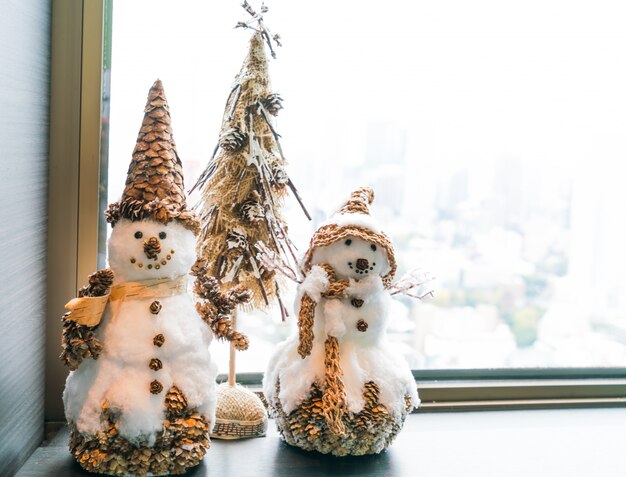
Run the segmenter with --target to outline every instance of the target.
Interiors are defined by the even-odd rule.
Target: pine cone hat
[[[317,247],[326,246],[344,239],[349,236],[354,236],[373,243],[383,248],[386,252],[390,268],[388,273],[382,277],[385,287],[389,287],[397,268],[393,247],[391,241],[381,229],[378,223],[370,216],[369,207],[374,198],[374,190],[368,187],[361,187],[353,192],[345,205],[314,233],[311,239],[309,248],[305,255],[303,264],[305,272],[310,271],[313,252]]]
[[[162,82],[157,79],[150,89],[144,113],[144,117],[127,175],[126,185],[120,201],[110,204],[106,212],[107,220],[113,227],[121,217],[134,221],[150,218],[165,224],[173,220],[178,221],[197,235],[199,231],[199,224],[194,212],[187,207],[185,194],[182,163],[177,153],[172,131],[170,113]]]

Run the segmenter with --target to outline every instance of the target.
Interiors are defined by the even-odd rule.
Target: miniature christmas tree
[[[245,1],[243,6],[253,19],[237,25],[254,30],[249,46],[248,54],[227,99],[218,143],[206,168],[191,191],[200,187],[201,197],[198,207],[201,223],[201,235],[198,244],[198,279],[208,276],[215,277],[225,292],[239,285],[253,292],[249,308],[265,308],[276,297],[284,319],[287,313],[280,297],[280,287],[275,271],[264,268],[256,258],[255,244],[262,242],[274,253],[287,260],[296,262],[295,254],[286,232],[287,227],[280,213],[282,203],[290,188],[302,206],[296,190],[285,170],[286,163],[272,119],[282,108],[282,98],[271,90],[265,46],[268,46],[273,57],[272,41],[279,45],[278,36],[271,36],[262,19]],[[220,419],[232,429],[233,421],[250,421],[232,415],[233,409],[220,408],[220,403],[244,401],[245,390],[235,386],[235,367],[234,350],[231,344],[229,383],[218,390],[217,426],[213,434],[220,438]],[[250,392],[249,403],[239,408],[256,407],[264,411],[259,399]],[[249,436],[251,431],[242,429],[240,433]],[[238,397],[227,396],[228,393],[238,393]],[[226,433],[229,438],[237,437],[231,432]]]

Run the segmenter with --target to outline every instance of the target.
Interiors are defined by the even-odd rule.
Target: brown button
[[[362,299],[357,298],[353,298],[351,301],[352,306],[359,308],[364,304],[364,300]]]
[[[153,339],[153,344],[158,347],[160,347],[164,344],[165,338],[163,334],[157,334]]]
[[[154,301],[150,306],[150,311],[151,313],[156,315],[157,314],[161,311],[162,307],[162,306],[159,301]]]
[[[159,381],[155,380],[150,383],[150,392],[153,394],[158,394],[162,392],[163,388],[163,386]]]
[[[361,319],[360,321],[359,319],[356,326],[358,331],[362,332],[366,332],[368,328],[368,323]]]
[[[151,359],[149,364],[149,368],[155,371],[161,370],[163,366],[161,360],[157,359],[158,358],[155,358]]]

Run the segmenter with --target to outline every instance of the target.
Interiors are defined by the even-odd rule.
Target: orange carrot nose
[[[144,242],[144,252],[148,259],[152,259],[156,260],[158,259],[158,255],[161,251],[161,245],[157,237],[151,237]]]

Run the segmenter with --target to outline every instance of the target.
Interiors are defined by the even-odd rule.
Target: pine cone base
[[[210,445],[208,421],[196,410],[188,408],[186,399],[180,390],[174,386],[168,392],[165,399],[166,413],[163,430],[157,434],[156,443],[152,446],[132,444],[117,433],[117,415],[104,403],[101,417],[101,430],[94,436],[81,434],[73,423],[70,423],[70,438],[69,449],[81,467],[90,472],[112,475],[126,475],[130,474],[140,477],[150,474],[155,475],[181,474],[200,463]]]
[[[395,417],[391,415],[386,407],[379,402],[379,387],[373,382],[367,382],[364,388],[365,405],[362,411],[356,414],[346,412],[342,418],[345,429],[345,436],[339,436],[330,431],[325,420],[322,405],[322,391],[320,385],[315,384],[311,387],[308,398],[289,414],[285,413],[279,400],[275,398],[270,404],[279,432],[288,444],[305,450],[338,456],[376,454],[387,448],[402,429],[406,416],[412,407],[410,396],[405,397],[405,406],[400,416]],[[280,385],[277,381],[275,397],[279,395]]]

